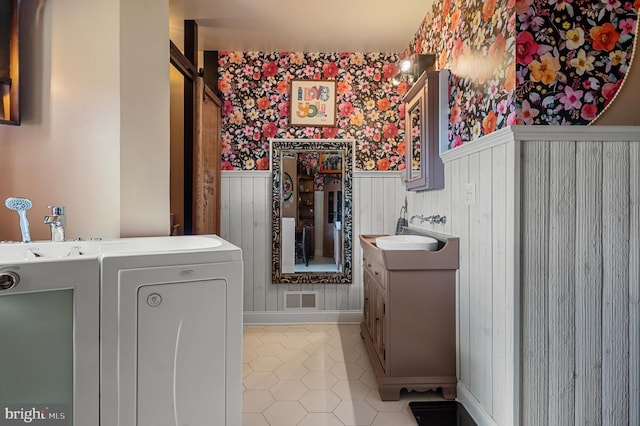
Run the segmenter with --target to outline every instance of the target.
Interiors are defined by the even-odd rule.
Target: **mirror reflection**
[[[340,283],[351,282],[351,177],[353,149],[353,141],[323,140],[273,140],[271,144],[272,150],[273,192],[273,283]]]

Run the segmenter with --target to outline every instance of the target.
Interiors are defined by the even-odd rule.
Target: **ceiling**
[[[318,52],[384,52],[389,53],[404,52],[434,0],[329,0],[311,1],[289,0],[170,0],[170,37],[177,46],[183,47],[184,20],[195,20],[198,26],[199,50],[276,52],[283,51]]]

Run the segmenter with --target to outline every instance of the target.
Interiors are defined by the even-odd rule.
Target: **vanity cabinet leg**
[[[453,385],[449,386],[444,386],[442,387],[442,391],[443,397],[447,400],[455,400],[457,395],[457,392],[456,385]]]

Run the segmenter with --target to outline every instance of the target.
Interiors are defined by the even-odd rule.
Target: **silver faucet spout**
[[[51,231],[51,241],[56,242],[60,242],[65,241],[66,218],[64,212],[64,207],[58,206],[49,206],[52,210],[51,215],[44,216],[44,223],[50,225]]]

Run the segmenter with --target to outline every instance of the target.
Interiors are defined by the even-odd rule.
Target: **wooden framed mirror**
[[[19,71],[19,15],[21,0],[10,0],[6,1],[0,1],[0,124],[20,125],[20,105],[19,88],[20,84]]]
[[[272,283],[277,284],[307,284],[352,283],[352,179],[354,159],[354,140],[314,139],[271,139],[272,195]]]

